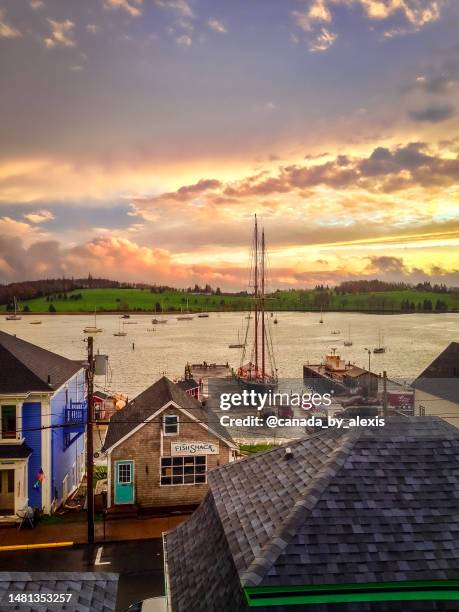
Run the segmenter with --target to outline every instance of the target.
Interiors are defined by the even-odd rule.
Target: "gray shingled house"
[[[189,520],[164,536],[167,591],[170,608],[173,612],[262,610],[371,611],[459,610],[459,430],[437,417],[395,417],[379,428],[329,429],[289,444],[289,453],[285,445],[211,471],[208,476],[209,491],[204,501]]]

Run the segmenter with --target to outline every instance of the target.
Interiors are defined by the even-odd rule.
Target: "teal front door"
[[[115,504],[130,504],[134,503],[135,496],[134,493],[134,461],[130,460],[124,461],[115,461]]]

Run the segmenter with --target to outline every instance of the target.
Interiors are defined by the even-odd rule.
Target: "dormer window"
[[[163,422],[163,429],[164,435],[168,435],[170,436],[178,434],[179,428],[179,419],[177,415],[165,415]]]

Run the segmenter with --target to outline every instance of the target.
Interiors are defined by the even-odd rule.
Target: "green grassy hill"
[[[194,294],[181,291],[169,291],[162,293],[154,293],[146,289],[124,289],[83,289],[44,298],[39,298],[25,301],[20,304],[21,310],[29,310],[33,313],[45,313],[54,308],[57,313],[90,312],[97,308],[98,312],[109,311],[151,311],[178,312],[188,309],[193,312],[214,311],[250,310],[252,301],[250,297],[227,294],[215,295]],[[313,311],[334,311],[397,312],[412,311],[425,312],[425,301],[430,301],[434,313],[438,299],[445,304],[448,311],[459,311],[459,293],[439,293],[412,290],[349,294],[341,295],[331,291],[301,290],[277,291],[266,298],[266,310]],[[6,307],[1,305],[1,310],[5,311]]]

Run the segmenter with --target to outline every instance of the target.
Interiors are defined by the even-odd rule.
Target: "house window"
[[[165,435],[177,435],[179,430],[178,416],[174,415],[165,415],[163,422],[163,430]]]
[[[121,484],[126,483],[130,484],[132,482],[131,471],[131,464],[129,463],[120,463],[118,466],[118,482]]]
[[[183,457],[161,457],[161,485],[206,484],[206,456],[185,456]]]
[[[7,406],[3,405],[0,409],[1,415],[1,438],[6,439],[16,439],[16,406]]]

